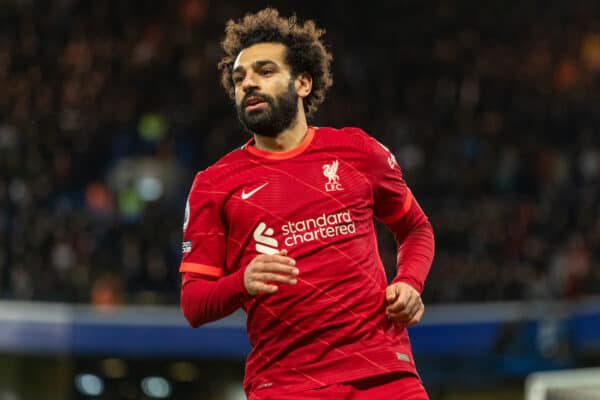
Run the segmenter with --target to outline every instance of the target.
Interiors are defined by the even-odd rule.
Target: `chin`
[[[246,112],[245,111],[245,115],[248,120],[253,119],[263,118],[267,118],[269,116],[265,115],[267,114],[266,110],[256,109]]]
[[[271,125],[271,117],[270,113],[265,110],[253,110],[245,114],[245,118],[249,126],[260,126]]]

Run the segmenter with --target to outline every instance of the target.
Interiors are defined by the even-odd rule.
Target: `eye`
[[[269,68],[264,68],[266,69],[262,69],[260,72],[262,76],[268,76],[272,75],[274,71],[273,70]]]
[[[244,79],[245,75],[245,71],[241,71],[237,70],[239,71],[234,71],[231,76],[231,79],[234,84],[234,85],[238,85],[242,83]]]

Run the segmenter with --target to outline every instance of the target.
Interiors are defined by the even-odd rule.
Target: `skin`
[[[411,326],[419,323],[425,310],[425,307],[421,299],[419,292],[410,285],[403,282],[390,284],[386,289],[386,300],[388,304],[386,311],[387,317],[395,321]]]
[[[288,84],[292,79],[298,96],[296,120],[287,128],[274,137],[263,136],[258,133],[254,134],[256,148],[272,152],[290,151],[301,143],[307,131],[308,126],[302,100],[312,91],[312,78],[304,72],[293,78],[290,66],[285,61],[286,46],[279,43],[259,43],[243,49],[234,62],[232,77],[235,89],[235,102],[238,107],[242,106],[246,95],[252,92],[276,97],[286,91]],[[249,295],[270,294],[277,292],[280,284],[296,285],[299,271],[293,258],[287,256],[287,250],[282,250],[278,253],[273,255],[260,254],[249,263],[244,272],[244,285]],[[418,291],[406,283],[400,282],[391,284],[386,288],[385,297],[388,304],[386,311],[387,318],[410,326],[419,322],[424,312],[424,306]],[[267,102],[249,107],[254,110],[258,110],[262,107],[271,107]]]

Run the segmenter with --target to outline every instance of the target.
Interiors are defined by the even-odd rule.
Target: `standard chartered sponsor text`
[[[349,210],[328,214],[324,213],[316,218],[311,218],[293,222],[290,221],[281,226],[281,231],[284,237],[284,244],[289,247],[308,242],[330,238],[342,235],[348,235],[356,232],[356,227]]]

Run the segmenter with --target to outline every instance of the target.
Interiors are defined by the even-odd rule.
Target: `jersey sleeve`
[[[180,267],[180,272],[190,272],[211,279],[217,279],[222,277],[225,263],[226,243],[224,225],[221,218],[220,207],[223,196],[218,193],[205,173],[201,172],[196,177],[193,183],[187,200],[183,227],[182,260]]]
[[[421,293],[433,260],[434,252],[434,238],[432,228],[426,216],[404,181],[400,168],[393,154],[383,145],[371,137],[372,149],[370,162],[374,197],[374,215],[389,228],[393,234],[398,246],[397,259],[397,274],[393,281],[407,283]]]
[[[403,178],[401,170],[394,155],[382,144],[373,138],[368,137],[371,158],[369,162],[374,195],[374,214],[384,224],[389,225],[399,220],[408,213],[411,208],[413,201],[413,197],[411,192]]]

